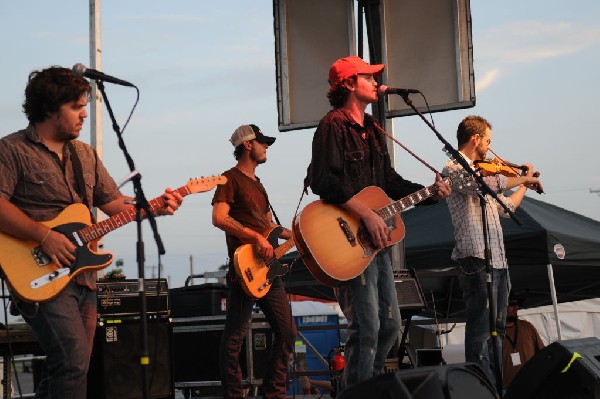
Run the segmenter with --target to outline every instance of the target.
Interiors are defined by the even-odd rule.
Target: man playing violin
[[[485,252],[482,214],[477,184],[454,188],[447,201],[455,230],[456,243],[451,257],[459,262],[461,272],[459,279],[466,305],[465,356],[467,362],[473,362],[481,366],[492,383],[496,382],[496,376],[503,368],[495,369],[493,350],[489,324],[489,314]],[[485,202],[488,236],[493,293],[495,297],[495,329],[500,336],[497,341],[498,353],[502,354],[501,346],[504,336],[510,282],[503,240],[503,233],[498,217],[509,217],[498,203],[488,194]],[[487,120],[479,116],[467,116],[459,125],[457,129],[458,148],[460,153],[475,170],[474,161],[485,159],[491,142],[492,126]],[[519,206],[528,188],[541,190],[540,180],[534,176],[532,164],[522,165],[528,170],[524,176],[509,177],[499,174],[482,177],[486,184],[497,193],[500,200],[513,211]],[[463,167],[450,160],[444,169],[445,173],[455,172]],[[502,192],[516,187],[514,193],[507,197]]]

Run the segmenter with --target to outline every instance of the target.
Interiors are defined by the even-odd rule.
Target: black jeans
[[[289,359],[293,351],[296,329],[291,313],[290,306],[281,280],[278,276],[274,281],[268,293],[257,302],[269,322],[274,337],[270,355],[261,387],[264,398],[285,398]],[[219,363],[224,398],[244,398],[241,369],[239,363],[239,357],[244,340],[248,331],[252,310],[255,300],[247,296],[239,284],[228,279],[229,292],[227,317],[220,348]]]

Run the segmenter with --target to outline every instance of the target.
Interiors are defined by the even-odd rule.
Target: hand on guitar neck
[[[265,260],[267,260],[273,257],[273,247],[269,241],[264,237],[261,235],[257,233],[256,236],[256,245],[258,250],[257,251],[260,256]]]

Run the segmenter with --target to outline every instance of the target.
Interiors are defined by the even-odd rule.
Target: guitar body
[[[54,263],[40,250],[37,242],[21,240],[0,232],[0,264],[6,280],[13,294],[23,300],[33,302],[42,302],[52,299],[71,281],[73,277],[85,271],[93,271],[100,270],[108,266],[112,261],[113,257],[111,253],[97,253],[89,248],[96,242],[91,242],[76,249],[76,259],[67,269]],[[43,224],[65,235],[81,230],[91,224],[90,214],[86,206],[82,204],[73,204],[64,209],[56,218]]]
[[[246,244],[237,248],[234,254],[234,267],[237,275],[241,280],[242,289],[251,297],[257,299],[261,298],[269,292],[272,283],[276,277],[286,274],[289,270],[288,265],[280,264],[278,257],[273,257],[267,262],[262,258],[258,252],[258,246],[254,244]],[[269,231],[267,239],[275,250],[279,247],[278,238],[284,228],[278,226]]]
[[[91,223],[91,217],[87,207],[82,204],[73,204],[65,208],[54,220],[41,223],[48,227],[63,234],[76,246],[75,261],[66,268],[52,262],[37,242],[22,240],[0,232],[0,267],[14,295],[25,301],[42,302],[52,299],[70,282],[73,277],[85,271],[98,271],[110,265],[114,256],[110,253],[98,253],[94,251],[97,241],[104,235],[137,219],[137,211],[131,207],[93,225]],[[209,191],[217,185],[225,184],[227,180],[225,176],[214,176],[205,178],[190,179],[185,186],[180,187],[176,190],[182,197],[192,194]],[[165,199],[161,196],[148,202],[150,212],[154,213],[165,207]]]
[[[334,287],[357,276],[364,271],[379,250],[374,247],[371,241],[370,236],[358,218],[340,207],[318,200],[307,205],[295,219],[293,223],[293,233],[297,248],[303,258],[304,262],[314,276],[324,284]],[[370,186],[362,190],[353,197],[371,209],[380,209],[390,204],[390,200],[385,192],[378,187]],[[397,213],[386,220],[390,229],[388,239],[388,246],[398,243],[404,238],[405,232],[404,225]]]

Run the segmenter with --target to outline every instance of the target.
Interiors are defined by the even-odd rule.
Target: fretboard
[[[135,220],[136,218],[136,211],[135,206],[127,210],[114,215],[96,224],[88,226],[76,232],[83,243],[87,243],[98,239],[110,232],[127,224]],[[158,197],[149,201],[149,210],[153,213],[165,207],[165,201],[163,197]],[[175,190],[183,197],[191,193],[186,186],[183,186]]]
[[[384,219],[387,220],[400,213],[406,209],[419,203],[435,195],[438,191],[435,184],[428,187],[423,188],[384,207],[375,212]],[[447,182],[447,179],[443,179]]]
[[[274,258],[279,259],[284,255],[292,248],[296,245],[293,238],[288,240],[276,248],[274,250]]]

